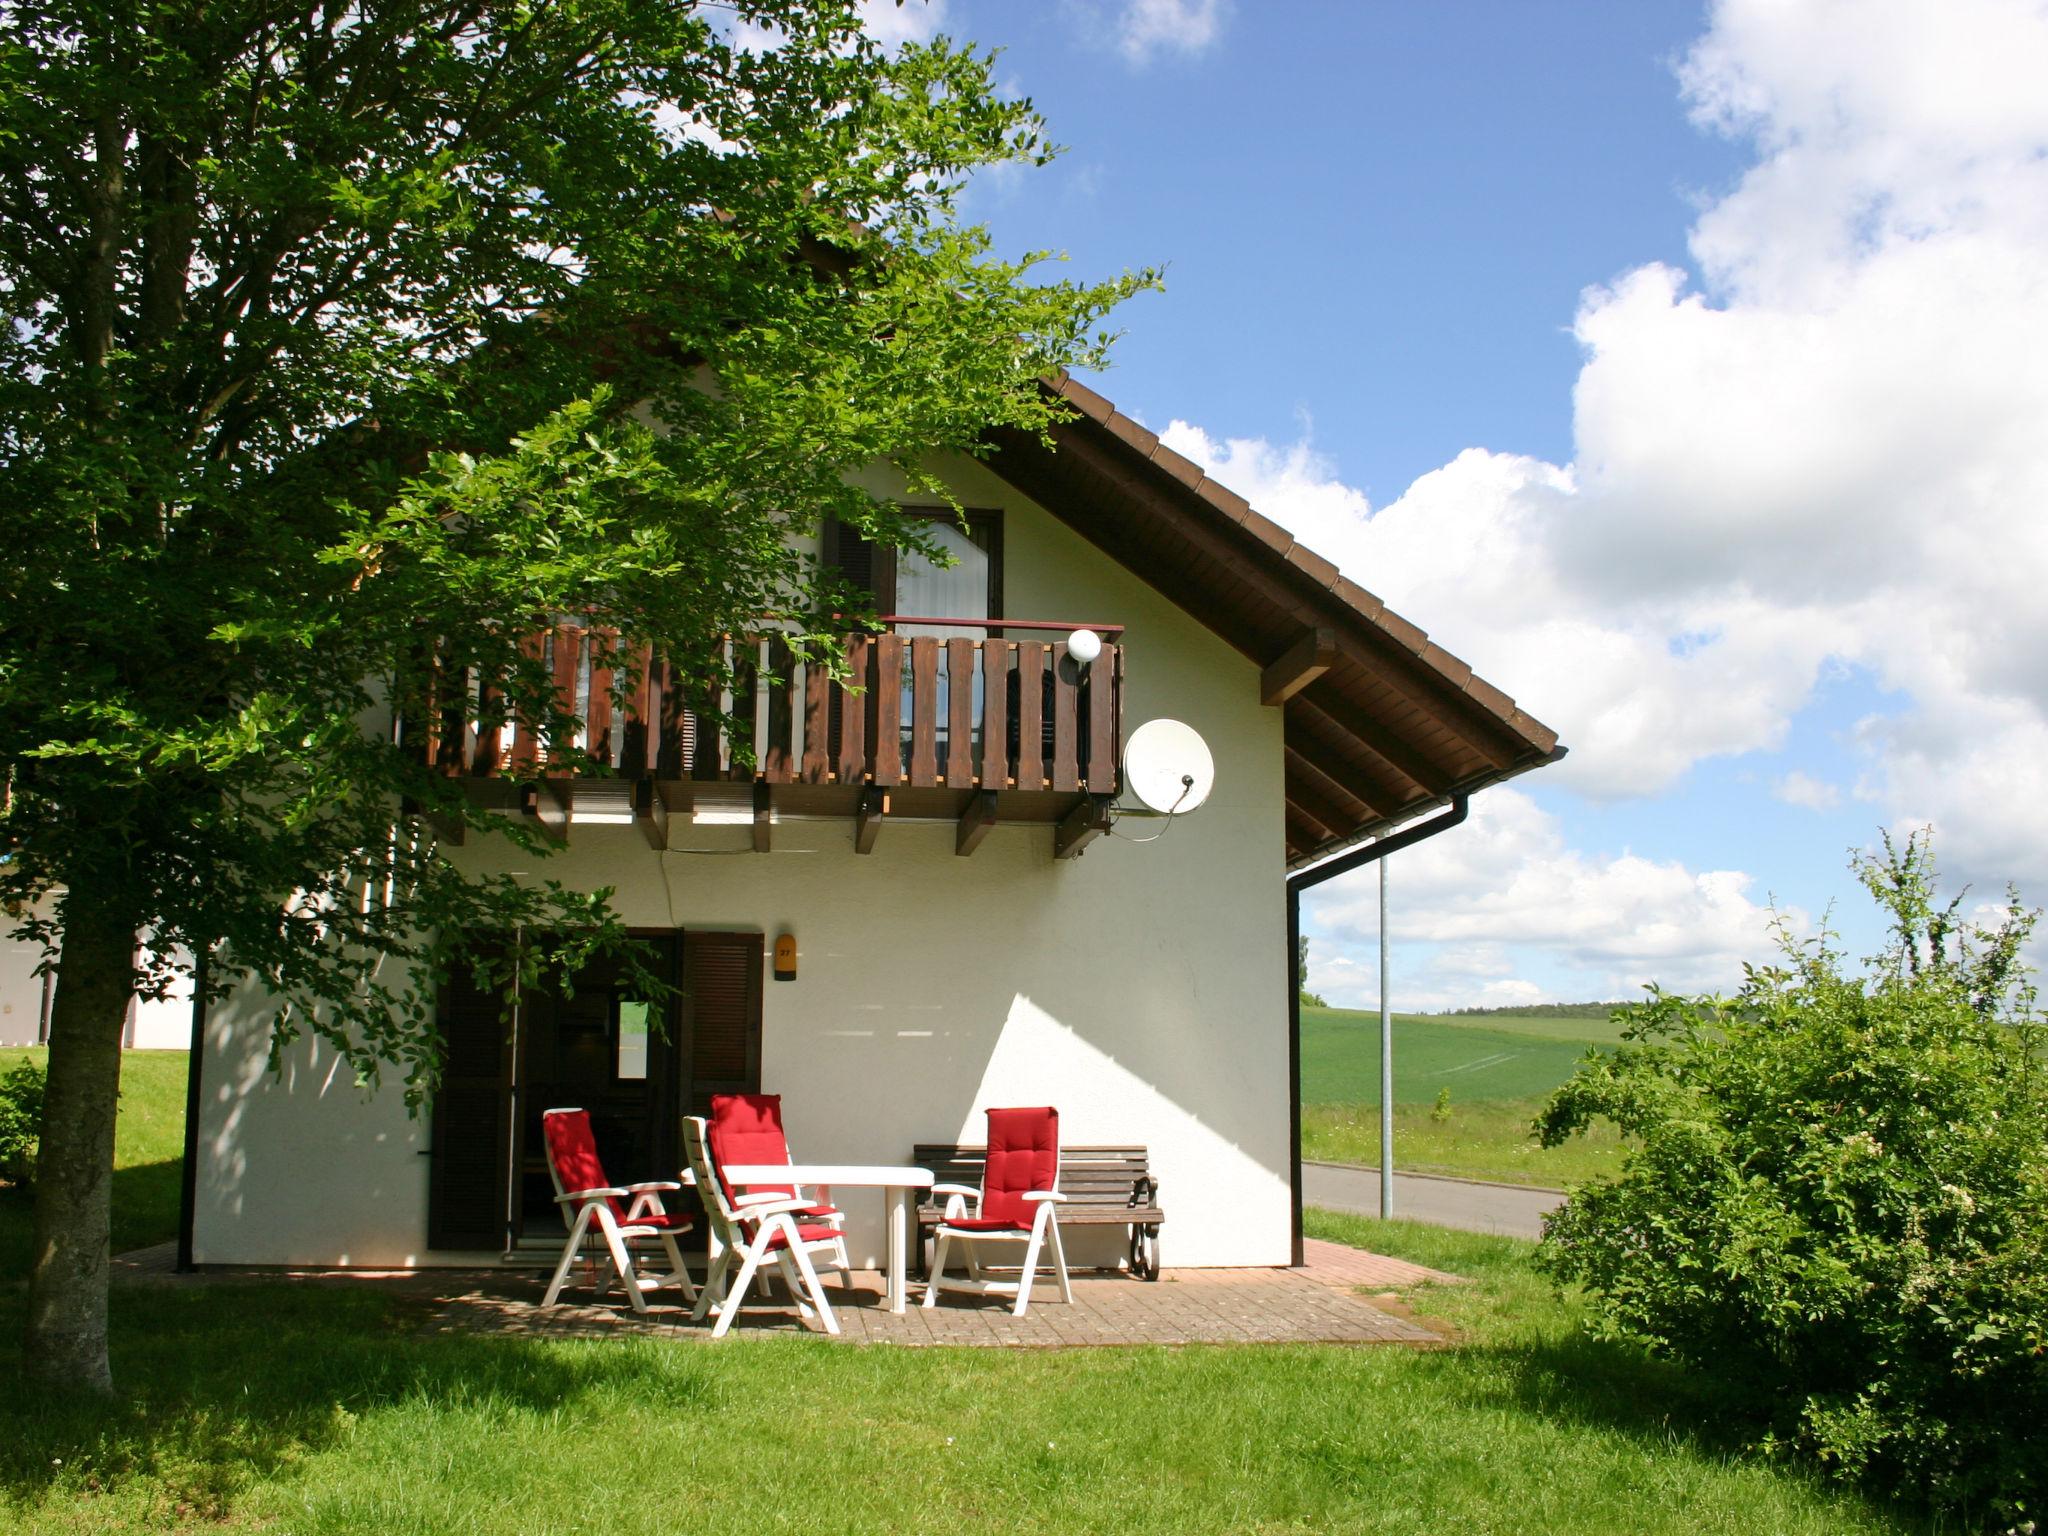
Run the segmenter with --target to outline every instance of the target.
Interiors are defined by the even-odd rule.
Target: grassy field
[[[1394,1015],[1395,1166],[1405,1171],[1431,1172],[1556,1187],[1619,1168],[1621,1145],[1609,1131],[1546,1151],[1529,1139],[1527,1130],[1546,1094],[1567,1079],[1588,1048],[1615,1044],[1621,1031],[1603,1014],[1510,1016]],[[1379,1020],[1375,1013],[1305,1007],[1302,1016],[1303,1154],[1311,1159],[1376,1165],[1379,1152]],[[1451,1095],[1447,1114],[1432,1113],[1445,1090]]]
[[[118,1120],[112,1220],[112,1249],[116,1253],[172,1239],[177,1233],[187,1054],[182,1051],[129,1051],[122,1058],[122,1103]],[[24,1194],[11,1188],[0,1190],[0,1280],[25,1276],[31,1247],[31,1204]],[[0,1048],[0,1073],[26,1058],[41,1064],[48,1052],[37,1048]]]
[[[233,1283],[120,1289],[115,1296],[117,1404],[109,1410],[0,1392],[0,1527],[31,1533],[264,1528],[294,1533],[606,1532],[657,1528],[874,1531],[1511,1533],[1905,1533],[1911,1522],[1742,1454],[1715,1402],[1668,1368],[1580,1334],[1574,1309],[1528,1268],[1529,1244],[1317,1215],[1314,1229],[1474,1276],[1475,1286],[1415,1293],[1412,1304],[1455,1325],[1461,1339],[1451,1349],[1267,1346],[1047,1351],[857,1348],[815,1340],[546,1339],[430,1335],[412,1312],[375,1289]],[[0,1338],[14,1333],[18,1295],[0,1293]]]

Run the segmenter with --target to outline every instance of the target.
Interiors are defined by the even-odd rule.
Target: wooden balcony
[[[642,654],[627,661],[623,712],[613,707],[613,672],[602,664],[608,648],[580,625],[560,625],[528,644],[551,670],[561,700],[585,722],[575,741],[558,745],[523,724],[488,725],[488,685],[473,676],[441,691],[428,725],[413,728],[424,757],[484,805],[525,811],[563,835],[577,821],[636,821],[655,846],[667,847],[671,820],[751,820],[756,849],[767,850],[776,814],[855,818],[858,851],[871,852],[884,818],[947,819],[957,822],[956,851],[969,854],[999,821],[1056,823],[1055,852],[1068,857],[1107,827],[1107,807],[1119,789],[1123,649],[1117,627],[991,621],[982,638],[856,633],[845,638],[848,674],[843,680],[795,658],[787,642],[774,634],[726,642],[735,682],[716,708],[686,695],[663,660]],[[1103,635],[1101,654],[1084,670],[1067,658],[1064,637],[1079,626]],[[752,724],[745,752],[720,725],[720,714]],[[564,748],[586,755],[601,771],[579,770]]]

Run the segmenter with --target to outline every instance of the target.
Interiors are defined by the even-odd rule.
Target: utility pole
[[[1382,1219],[1391,1219],[1394,1213],[1393,1157],[1393,1043],[1390,1001],[1390,946],[1388,928],[1388,869],[1391,859],[1383,856],[1378,862],[1379,985],[1381,1041],[1380,1128],[1380,1214]]]

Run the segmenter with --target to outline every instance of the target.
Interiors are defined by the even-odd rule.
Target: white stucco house
[[[443,997],[447,1079],[429,1113],[410,1118],[396,1088],[367,1097],[322,1044],[302,1041],[270,1070],[266,1012],[257,1000],[215,1007],[199,1024],[185,1244],[197,1265],[434,1266],[551,1256],[563,1240],[543,1161],[538,1115],[558,1103],[589,1106],[615,1178],[674,1176],[678,1119],[729,1088],[780,1093],[791,1147],[803,1161],[904,1162],[916,1142],[977,1141],[986,1106],[1054,1104],[1068,1143],[1144,1143],[1161,1184],[1166,1262],[1180,1266],[1286,1265],[1298,1239],[1295,1028],[1287,874],[1558,756],[1556,735],[1239,498],[1077,382],[1058,382],[1077,414],[1045,445],[1004,435],[988,458],[939,464],[970,518],[941,530],[958,564],[892,563],[828,529],[824,554],[870,584],[889,623],[856,659],[871,685],[859,694],[797,673],[756,701],[757,765],[745,770],[660,687],[660,668],[636,680],[639,718],[595,706],[589,730],[617,768],[612,778],[549,781],[531,742],[435,738],[426,750],[478,794],[538,815],[563,841],[543,867],[499,840],[472,837],[459,858],[613,889],[623,918],[657,945],[680,988],[664,1031],[648,1032],[647,1007],[594,975],[570,1001],[524,997],[509,1036],[494,998]],[[1193,726],[1214,756],[1214,788],[1202,806],[1170,820],[1130,814],[1121,745],[1156,718]],[[550,642],[561,686],[599,699],[573,628]],[[1085,626],[1105,644],[1085,670],[1066,655],[1066,636]],[[873,1262],[882,1233],[854,1212],[853,1246]],[[771,975],[782,937],[794,942],[795,976]]]

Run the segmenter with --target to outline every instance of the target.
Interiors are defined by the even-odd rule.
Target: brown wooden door
[[[710,1097],[716,1093],[760,1091],[763,967],[764,947],[761,933],[690,932],[683,936],[678,1076],[680,1114],[708,1115]]]
[[[512,1036],[501,994],[479,989],[469,974],[458,974],[443,991],[438,1012],[446,1057],[431,1120],[428,1243],[434,1249],[500,1250],[507,1244],[513,1215],[508,1207],[512,1153]]]
[[[445,990],[440,1009],[447,1057],[433,1112],[428,1245],[438,1249],[500,1249],[516,1238],[560,1236],[561,1223],[547,1169],[540,1117],[547,1108],[587,1109],[608,1177],[623,1182],[675,1178],[682,1165],[679,1120],[683,1114],[708,1114],[712,1094],[760,1090],[764,944],[762,934],[692,932],[639,936],[658,951],[652,962],[675,990],[664,1017],[648,1021],[643,1058],[637,1060],[622,1044],[625,1022],[639,1003],[613,963],[598,961],[565,986],[545,984],[525,990],[511,1022],[497,993],[481,993],[465,978]]]
[[[585,1109],[608,1177],[619,1183],[675,1176],[660,1137],[662,1095],[652,1054],[647,1048],[646,1011],[616,961],[601,959],[583,968],[567,986],[555,980],[529,990],[521,999],[518,1072],[513,1091],[518,1131],[518,1164],[512,1223],[522,1237],[560,1232],[562,1224],[547,1163],[542,1117],[549,1108]],[[674,939],[671,935],[642,936],[639,941],[653,951],[648,960],[657,974],[673,974]]]

